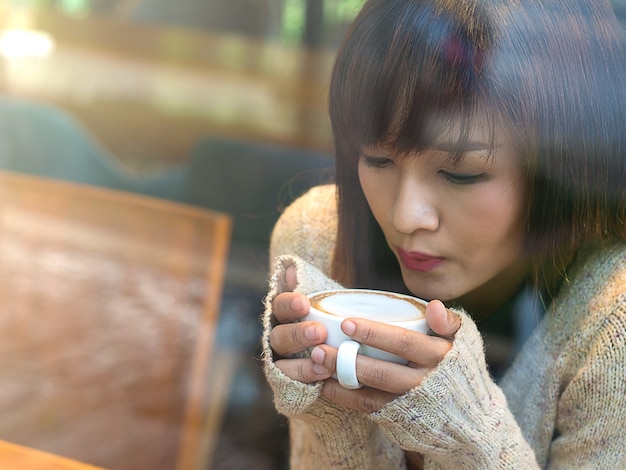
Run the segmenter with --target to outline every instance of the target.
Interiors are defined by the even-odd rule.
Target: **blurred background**
[[[213,445],[212,469],[273,469],[286,468],[287,427],[276,414],[258,361],[261,305],[266,290],[269,233],[282,208],[309,187],[332,178],[332,143],[327,115],[326,94],[333,56],[345,28],[357,12],[363,0],[2,0],[0,8],[0,169],[127,191],[220,211],[231,215],[234,222],[216,340],[229,379],[227,401],[218,442]]]
[[[132,192],[225,212],[233,217],[234,223],[217,334],[217,346],[227,353],[229,370],[228,399],[211,464],[214,469],[286,469],[287,427],[275,412],[258,361],[261,303],[266,287],[269,233],[282,208],[312,185],[332,180],[332,141],[327,114],[327,89],[333,56],[345,30],[364,0],[1,0],[0,5],[0,169]],[[624,23],[626,16],[626,0],[614,0],[614,8]]]

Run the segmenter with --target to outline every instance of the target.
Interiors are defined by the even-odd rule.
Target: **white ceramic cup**
[[[406,295],[385,291],[361,289],[343,289],[339,290],[316,292],[308,295],[311,303],[310,311],[303,320],[323,323],[327,331],[326,344],[338,348],[336,377],[343,388],[356,389],[361,388],[356,375],[356,357],[358,353],[382,360],[402,364],[408,364],[408,360],[379,349],[367,345],[363,345],[351,339],[342,332],[341,325],[346,318],[363,318],[405,328],[422,333],[427,333],[428,327],[425,317],[426,301]]]

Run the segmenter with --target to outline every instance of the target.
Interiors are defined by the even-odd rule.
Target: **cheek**
[[[387,205],[388,193],[388,186],[386,185],[382,176],[366,169],[363,171],[359,165],[359,172],[358,172],[361,188],[368,204],[374,216],[380,224],[383,221],[379,219],[381,214],[385,213]]]
[[[495,241],[500,240],[504,243],[520,243],[525,236],[525,232],[524,228],[525,224],[524,219],[525,208],[521,192],[508,187],[506,191],[494,191],[482,199],[480,206],[481,207],[482,231],[484,236]]]

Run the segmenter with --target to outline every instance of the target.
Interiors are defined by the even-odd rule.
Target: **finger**
[[[309,312],[310,304],[308,297],[300,293],[286,292],[278,295],[272,302],[272,312],[278,323],[290,323],[298,320],[305,316]]]
[[[363,319],[351,318],[343,321],[341,327],[343,332],[361,344],[366,344],[391,353],[403,358],[419,367],[433,367],[440,362],[444,355],[449,351],[451,346],[448,340],[441,338],[427,335],[397,326],[390,325]]]
[[[447,309],[441,301],[437,300],[430,301],[426,308],[426,318],[429,326],[435,334],[447,338],[453,338],[460,327],[461,323],[460,317]]]
[[[297,286],[297,272],[296,267],[295,265],[292,265],[288,266],[285,272],[285,281],[287,289],[293,291]]]
[[[373,388],[396,395],[402,394],[415,387],[420,385],[421,382],[432,369],[429,367],[410,367],[375,359],[359,354],[358,353],[356,361],[356,372],[359,383],[365,386]],[[315,347],[311,353],[311,360],[317,364],[321,365],[332,373],[336,373],[336,367],[337,349],[326,345],[321,345]]]
[[[313,363],[310,359],[283,359],[275,362],[275,364],[284,374],[293,379],[301,382],[308,383],[324,380],[330,377],[330,374],[328,370],[318,364]]]
[[[369,414],[378,411],[387,403],[394,399],[396,395],[372,388],[364,388],[356,390],[344,389],[335,379],[327,379],[322,388],[321,395],[333,402],[337,404],[351,409]]]
[[[432,370],[431,368],[409,367],[404,365],[373,359],[363,355],[357,355],[356,366],[356,370],[357,378],[360,384],[396,395],[400,395],[405,393],[415,387],[419,386],[428,373]]]
[[[325,329],[322,324],[315,322],[297,322],[285,324],[275,326],[270,333],[270,345],[272,349],[278,356],[285,357],[289,357],[310,347],[315,346],[325,341],[327,334]]]

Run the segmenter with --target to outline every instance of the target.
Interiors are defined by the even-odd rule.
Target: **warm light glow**
[[[30,30],[12,29],[0,33],[0,54],[6,58],[13,59],[31,57],[44,57],[50,54],[53,50],[55,46],[54,39],[47,33]]]

